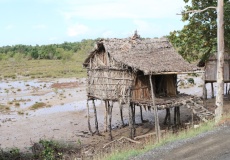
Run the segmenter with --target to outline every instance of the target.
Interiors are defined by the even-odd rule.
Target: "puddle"
[[[11,110],[10,114],[3,116],[8,118],[10,117],[15,118],[24,116],[23,114],[19,115],[18,112],[23,112],[25,116],[36,115],[50,114],[59,112],[78,111],[82,110],[86,108],[86,100],[81,100],[86,98],[85,88],[84,91],[81,87],[77,88],[59,89],[55,91],[51,86],[54,83],[61,82],[58,80],[47,81],[35,80],[29,81],[1,81],[0,86],[0,104],[9,106]],[[42,102],[51,107],[43,108],[32,111],[27,108],[38,102]],[[66,82],[74,82],[74,79],[65,79],[65,83]],[[101,102],[95,101],[97,106]]]
[[[84,101],[79,101],[72,103],[67,103],[62,105],[58,105],[46,108],[42,108],[35,111],[30,111],[28,112],[29,114],[34,116],[35,115],[42,115],[55,113],[62,112],[77,111],[81,111],[85,109],[86,109],[86,100],[82,100]],[[98,106],[101,104],[101,101],[95,101],[95,105]],[[90,112],[93,112],[92,105],[93,104],[89,104],[90,110]]]

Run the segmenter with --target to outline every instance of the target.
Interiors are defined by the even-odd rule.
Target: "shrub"
[[[188,83],[192,84],[196,84],[195,83],[193,78],[188,78]]]
[[[33,151],[34,155],[39,157],[40,158],[48,160],[53,160],[62,159],[62,155],[63,155],[60,150],[61,150],[61,149],[60,145],[56,142],[51,140],[51,141],[44,140],[40,140],[38,144],[36,143],[34,144],[32,148],[33,148],[32,153]],[[35,146],[37,146],[36,150],[35,147]]]
[[[34,110],[45,107],[46,105],[46,104],[42,102],[37,102],[39,103],[36,103],[30,107],[28,107],[32,110]]]

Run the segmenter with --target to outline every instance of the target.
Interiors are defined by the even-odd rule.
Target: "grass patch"
[[[4,113],[8,113],[10,111],[10,107],[5,105],[0,104],[0,112]]]
[[[47,105],[46,104],[42,102],[37,102],[39,103],[36,103],[30,107],[28,108],[31,110],[36,110],[42,108],[43,108]]]
[[[64,78],[74,77],[79,78],[86,77],[86,71],[82,66],[83,61],[86,56],[84,56],[79,59],[79,61],[68,61],[68,63],[64,63],[60,60],[25,60],[26,63],[22,63],[18,64],[17,65],[16,67],[11,65],[8,61],[4,60],[5,61],[2,60],[0,64],[1,76],[5,78],[9,78],[14,79],[18,76],[22,76],[32,78],[61,78],[66,77]]]
[[[21,111],[16,112],[20,115],[24,115],[24,113],[25,112]]]
[[[17,101],[15,104],[16,107],[19,107],[20,105],[19,101],[18,103]]]

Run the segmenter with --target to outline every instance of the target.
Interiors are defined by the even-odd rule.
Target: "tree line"
[[[61,59],[65,59],[74,55],[74,53],[86,54],[86,52],[90,52],[90,50],[92,50],[95,40],[89,39],[85,39],[79,42],[65,42],[61,44],[38,45],[34,46],[30,45],[24,45],[20,44],[11,46],[4,46],[0,47],[0,60],[6,60],[10,58],[17,58],[36,59]]]

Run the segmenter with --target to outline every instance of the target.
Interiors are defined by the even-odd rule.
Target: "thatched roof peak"
[[[107,52],[118,62],[122,63],[135,69],[142,71],[146,74],[162,74],[172,72],[176,72],[180,73],[185,72],[190,72],[195,71],[200,69],[194,65],[190,64],[181,57],[176,51],[171,44],[168,39],[164,37],[152,39],[150,38],[142,39],[144,38],[136,38],[128,37],[130,38],[119,39],[115,38],[105,39],[101,42],[106,52]],[[91,53],[91,57],[96,54],[95,50]],[[87,58],[86,60],[84,64],[87,64]]]

